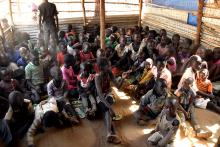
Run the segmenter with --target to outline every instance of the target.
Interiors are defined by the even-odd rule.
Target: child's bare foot
[[[115,144],[120,144],[121,143],[121,139],[116,135],[111,134],[107,136],[107,142]]]
[[[212,132],[208,131],[201,130],[197,130],[196,132],[196,136],[199,138],[201,138],[206,139],[211,137],[212,136]]]

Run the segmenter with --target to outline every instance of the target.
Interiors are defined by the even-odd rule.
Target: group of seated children
[[[34,136],[38,133],[44,131],[44,128],[52,127],[61,128],[68,126],[79,124],[81,118],[96,119],[98,114],[102,112],[106,128],[107,142],[117,144],[122,142],[116,132],[113,121],[117,116],[112,107],[115,102],[111,89],[112,84],[130,95],[135,100],[139,102],[139,109],[134,113],[134,117],[138,125],[147,125],[149,121],[158,118],[155,130],[151,132],[147,140],[148,144],[154,146],[164,146],[171,144],[179,125],[187,136],[193,134],[199,138],[209,138],[213,133],[201,128],[195,116],[194,107],[207,109],[220,114],[220,105],[219,92],[213,88],[212,82],[220,80],[220,48],[216,48],[209,50],[202,47],[197,48],[196,50],[192,48],[193,44],[191,40],[187,38],[180,40],[179,34],[174,34],[170,40],[165,29],[161,29],[159,33],[146,27],[122,28],[118,29],[115,25],[106,29],[106,36],[105,40],[106,48],[100,48],[99,26],[95,25],[93,32],[87,32],[87,28],[83,27],[82,32],[78,35],[74,30],[72,25],[68,25],[67,31],[59,31],[59,41],[56,50],[50,45],[48,49],[43,47],[42,39],[35,45],[29,40],[17,43],[15,47],[11,44],[5,46],[5,50],[0,56],[0,72],[1,76],[0,87],[0,136],[4,143],[9,146],[25,136],[29,147],[34,147]],[[193,129],[187,125],[186,120],[190,120]],[[56,56],[50,51],[57,50]]]

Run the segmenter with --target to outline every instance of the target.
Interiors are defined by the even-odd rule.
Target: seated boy
[[[150,136],[147,140],[148,145],[158,147],[164,146],[171,145],[177,131],[179,126],[179,121],[177,118],[176,110],[178,102],[173,98],[168,98],[166,104],[166,108],[163,109],[159,116],[158,121],[156,125],[156,128],[152,131]]]
[[[17,65],[23,69],[24,69],[27,64],[29,63],[30,59],[30,53],[28,49],[24,47],[22,47],[19,49],[20,55],[21,56],[17,61]]]
[[[10,70],[4,69],[6,70],[1,70],[1,75],[0,88],[1,90],[0,95],[6,98],[8,98],[9,94],[14,90],[14,88],[12,84],[12,72]]]
[[[95,74],[92,74],[89,63],[81,63],[81,72],[77,77],[78,82],[77,82],[78,87],[79,95],[82,100],[83,105],[85,110],[86,115],[87,113],[87,118],[91,118],[95,116],[96,109],[96,102],[94,98],[95,88],[94,77],[95,79]],[[90,106],[92,107],[89,107]]]
[[[139,108],[136,112],[135,114],[136,120],[139,125],[143,125],[147,124],[148,121],[156,118],[161,112],[165,103],[168,94],[167,93],[167,88],[166,81],[163,79],[158,79],[155,84],[153,89],[152,89],[149,91],[143,96],[142,97],[140,101]]]
[[[40,95],[38,94],[42,94],[44,90],[44,74],[43,67],[40,63],[39,59],[38,54],[31,56],[31,62],[27,63],[29,64],[25,67],[25,75],[27,82],[28,89],[31,90],[35,97],[36,102],[37,101],[40,101]]]
[[[64,55],[67,54],[67,47],[65,43],[61,42],[60,41],[59,46],[60,52],[57,53],[57,61],[59,66],[62,66],[64,63]]]
[[[84,42],[82,48],[82,50],[80,52],[80,59],[81,63],[92,60],[93,58],[94,60],[94,57],[91,51],[90,50],[90,44],[88,42]]]
[[[46,128],[56,127],[57,128],[62,128],[71,124],[72,120],[65,112],[66,111],[59,112],[56,101],[54,98],[53,98],[46,100],[42,101],[36,106],[35,111],[35,116],[34,120],[27,133],[26,136],[28,147],[33,147],[34,145],[34,137],[39,129]]]
[[[212,133],[207,131],[207,132],[202,130],[199,125],[197,121],[195,116],[194,105],[193,105],[195,98],[196,95],[192,89],[193,79],[191,78],[187,78],[186,80],[185,78],[181,87],[175,91],[175,95],[178,97],[180,105],[182,106],[183,110],[182,112],[179,112],[179,115],[181,119],[181,126],[183,129],[185,135],[193,134],[188,126],[187,126],[185,121],[188,119],[189,119],[192,125],[193,126],[197,137],[202,138],[208,138],[212,136]]]
[[[33,121],[34,117],[34,115],[31,101],[27,99],[24,99],[24,95],[20,92],[18,91],[14,91],[10,93],[9,98],[9,106],[10,104],[8,111],[5,116],[5,120],[8,122],[13,138],[22,139],[28,130]]]
[[[50,69],[50,72],[52,79],[47,85],[47,91],[49,98],[54,98],[56,101],[60,112],[61,111],[64,109],[69,115],[69,116],[74,117],[71,119],[75,120],[76,123],[79,123],[75,116],[75,112],[71,106],[68,97],[67,99],[68,93],[67,84],[65,80],[63,80],[62,75],[62,73],[59,67],[57,66],[55,66]]]

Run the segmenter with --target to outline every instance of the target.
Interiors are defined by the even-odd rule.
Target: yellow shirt
[[[153,77],[152,69],[149,70],[145,69],[140,80],[139,79],[139,84],[143,84],[148,81]]]

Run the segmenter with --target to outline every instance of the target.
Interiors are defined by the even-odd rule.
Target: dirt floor
[[[81,125],[66,129],[62,130],[50,130],[42,134],[37,135],[35,138],[36,146],[39,147],[142,147],[147,146],[146,143],[147,134],[153,129],[154,125],[145,126],[141,127],[136,125],[132,113],[137,109],[138,105],[133,100],[126,96],[123,92],[118,92],[117,90],[113,90],[117,93],[117,101],[114,107],[116,112],[123,115],[123,119],[119,121],[116,121],[116,127],[118,134],[122,139],[122,144],[118,145],[114,145],[106,143],[106,133],[103,121],[101,120],[93,121],[89,121],[85,119],[83,120]],[[220,134],[220,116],[212,112],[205,110],[200,109],[196,109],[196,113],[200,124],[205,128],[212,131],[214,135],[210,139],[206,140],[199,140],[196,138],[184,137],[179,128],[177,133],[174,145],[177,147],[213,147],[217,141],[217,139]],[[21,147],[26,147],[21,144],[17,146]]]

